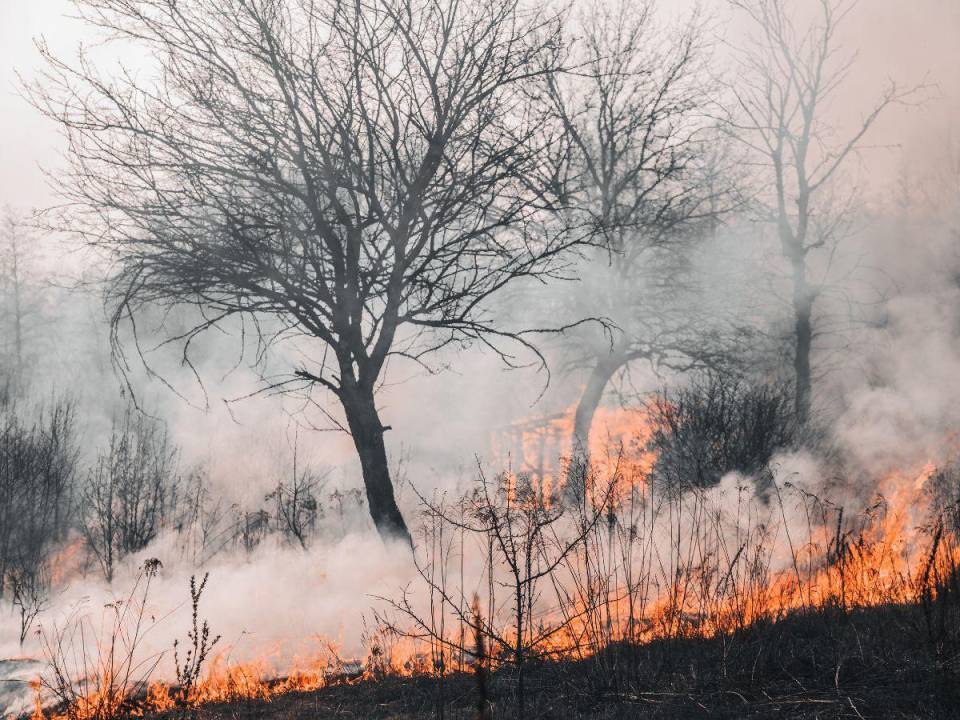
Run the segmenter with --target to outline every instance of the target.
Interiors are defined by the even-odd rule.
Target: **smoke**
[[[956,442],[953,432],[960,426],[960,412],[955,401],[960,385],[960,345],[957,335],[958,319],[956,309],[960,294],[954,290],[927,297],[897,298],[889,307],[889,333],[871,361],[873,371],[869,380],[849,393],[847,405],[836,422],[835,429],[838,440],[860,466],[870,469],[896,467],[923,457],[944,461]]]
[[[174,532],[161,537],[141,553],[125,559],[111,586],[93,576],[78,579],[58,591],[24,646],[20,648],[14,621],[0,625],[0,658],[45,658],[44,643],[56,645],[58,636],[66,638],[63,649],[69,662],[76,663],[85,651],[94,661],[110,636],[118,609],[136,613],[143,602],[142,640],[136,645],[136,661],[158,666],[150,679],[170,681],[176,679],[172,650],[175,639],[188,648],[191,613],[189,587],[191,575],[210,574],[200,602],[199,618],[209,622],[212,636],[221,635],[214,654],[228,664],[256,663],[265,676],[288,671],[296,657],[308,662],[329,646],[344,660],[363,660],[367,645],[363,634],[374,627],[370,613],[374,595],[389,596],[412,581],[414,572],[408,550],[400,546],[386,545],[372,532],[351,533],[314,546],[309,552],[267,540],[250,553],[225,553],[200,571],[177,559],[182,541]],[[8,697],[5,712],[28,710],[32,695],[25,685]],[[166,559],[144,594],[143,562],[153,557]],[[23,673],[28,681],[47,671],[41,662],[13,667]],[[82,626],[87,635],[85,650],[76,634]],[[134,623],[125,622],[122,630],[129,635]]]
[[[846,258],[873,272],[878,283],[850,285],[842,296],[824,301],[826,311],[842,316],[851,299],[870,304],[871,325],[849,330],[840,349],[816,359],[834,368],[819,384],[818,400],[846,464],[871,479],[896,469],[951,460],[960,422],[960,300],[954,217],[957,193],[931,208],[919,180],[911,183],[915,205],[895,211],[902,177],[958,181],[937,151],[952,145],[945,129],[959,116],[954,43],[960,11],[948,0],[929,0],[909,6],[887,0],[860,7],[863,23],[851,22],[872,79],[857,86],[871,89],[895,67],[912,78],[928,69],[940,88],[924,109],[896,108],[875,144],[886,147],[863,156],[872,214],[862,222]],[[152,585],[149,607],[157,621],[142,651],[149,654],[168,652],[175,638],[185,639],[189,617],[187,585],[192,574],[211,573],[200,609],[236,662],[272,656],[279,671],[320,637],[335,640],[346,657],[363,654],[364,619],[376,595],[394,595],[416,577],[406,550],[381,543],[365,515],[357,511],[341,529],[303,549],[267,539],[250,552],[230,551],[199,569],[183,559],[178,535],[167,534],[127,561],[111,587],[91,572],[60,590],[40,620],[46,629],[82,608],[93,618],[131,586],[144,559],[158,557],[164,566]],[[174,354],[161,359],[162,376],[187,396],[188,403],[138,369],[132,379],[143,407],[166,421],[185,468],[205,466],[212,490],[226,502],[254,508],[294,462],[330,472],[326,491],[359,487],[359,470],[350,441],[311,402],[267,393],[234,402],[262,385],[262,376],[293,364],[302,348],[291,346],[272,355],[266,372],[236,361],[242,343],[236,332],[199,348],[201,389]],[[474,456],[492,464],[490,433],[515,421],[568,408],[582,385],[582,374],[558,372],[565,350],[551,338],[545,345],[555,373],[544,395],[545,376],[528,367],[508,371],[494,354],[481,348],[459,349],[437,359],[434,375],[414,366],[393,366],[379,398],[394,466],[401,471],[400,500],[408,514],[417,506],[415,492],[460,489],[475,476]],[[89,463],[126,398],[111,368],[104,322],[97,295],[56,295],[60,313],[47,330],[57,349],[38,361],[34,377],[79,397],[84,425],[84,457]],[[771,334],[782,317],[776,296],[758,297],[757,269],[777,253],[754,227],[737,224],[704,247],[696,266],[709,290],[698,302],[749,318]],[[23,184],[34,120],[19,104],[15,113],[4,113],[0,133],[14,149],[0,171],[0,199],[42,206],[48,198],[33,179]],[[772,464],[774,483],[818,492],[827,480],[823,460],[805,452],[777,456]],[[731,517],[752,491],[752,481],[731,473],[710,491],[709,504]],[[589,315],[590,278],[535,295],[530,315],[539,320],[561,295],[579,297]],[[36,635],[20,650],[14,622],[0,623],[0,658],[40,655]],[[0,48],[13,27],[68,32],[51,17],[3,22],[21,2],[2,9]],[[634,390],[642,393],[671,378],[637,371]],[[787,528],[807,522],[799,507],[765,509],[783,514]],[[864,98],[856,93],[834,111],[853,120]],[[839,503],[863,503],[864,485],[840,490]],[[172,666],[168,656],[160,664],[160,677],[171,678]],[[44,135],[36,154],[48,158],[50,141]],[[885,286],[889,297],[876,300],[876,284]],[[317,395],[315,401],[331,408],[332,398]],[[789,556],[777,556],[778,570],[787,567]],[[500,309],[517,320],[515,306]]]

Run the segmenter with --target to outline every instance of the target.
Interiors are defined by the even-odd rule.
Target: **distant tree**
[[[843,137],[830,123],[831,105],[843,92],[856,54],[843,54],[838,44],[838,29],[855,5],[857,0],[817,0],[815,20],[799,24],[789,4],[775,0],[731,0],[733,6],[744,13],[757,33],[741,53],[735,89],[734,117],[730,124],[734,138],[751,150],[761,171],[756,179],[763,216],[775,226],[781,253],[789,266],[793,320],[793,366],[796,416],[802,424],[809,416],[812,388],[811,353],[818,333],[815,309],[830,277],[839,246],[847,234],[854,191],[845,194],[838,192],[834,182],[883,111],[908,95],[891,82],[853,130]]]
[[[565,130],[569,150],[563,183],[570,214],[595,237],[597,247],[580,269],[583,290],[575,302],[590,308],[589,313],[608,318],[616,325],[612,334],[586,329],[573,336],[575,348],[571,365],[589,371],[574,414],[571,469],[578,472],[587,459],[593,417],[610,382],[634,363],[647,362],[655,368],[688,368],[720,361],[721,347],[702,314],[684,301],[695,282],[689,263],[690,249],[713,230],[722,213],[732,206],[733,197],[710,106],[715,99],[705,64],[709,56],[703,19],[696,13],[677,28],[664,28],[657,20],[654,0],[602,6],[583,18],[567,63],[569,72],[550,76],[550,103]]]
[[[3,295],[3,324],[9,362],[9,373],[14,391],[22,390],[28,357],[27,340],[37,319],[39,307],[39,300],[36,290],[35,264],[36,258],[36,242],[22,214],[8,206],[4,210],[3,218],[0,222],[0,279]]]
[[[411,538],[394,497],[377,394],[390,358],[427,363],[432,352],[477,341],[509,358],[505,341],[529,342],[521,330],[496,324],[487,302],[517,280],[553,277],[574,236],[544,232],[543,209],[549,206],[551,127],[533,92],[554,70],[561,51],[558,18],[543,8],[513,0],[226,0],[215,5],[198,0],[79,0],[79,11],[92,25],[148,51],[156,64],[155,72],[102,75],[88,56],[66,62],[42,47],[48,71],[33,91],[34,101],[68,133],[72,166],[60,188],[75,208],[70,225],[110,255],[116,271],[111,285],[114,333],[149,307],[200,307],[204,320],[167,340],[182,341],[185,364],[196,336],[237,316],[250,318],[263,345],[294,336],[315,347],[289,377],[271,386],[287,391],[323,388],[338,400],[359,456],[372,520],[383,537]]]

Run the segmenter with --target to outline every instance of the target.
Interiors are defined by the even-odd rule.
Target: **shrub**
[[[680,491],[715,486],[728,472],[737,471],[746,475],[765,476],[768,463],[776,451],[797,446],[800,435],[794,412],[792,387],[786,382],[752,382],[717,373],[706,373],[675,390],[662,390],[653,397],[649,405],[655,429],[649,446],[658,454],[652,476],[663,488]]]
[[[49,560],[59,544],[65,541],[71,526],[78,456],[75,438],[75,411],[72,401],[60,399],[47,408],[41,408],[34,420],[14,408],[9,408],[0,413],[0,599],[8,594],[20,614],[22,639],[26,636],[35,614],[44,603],[49,589],[50,570]]]
[[[81,522],[88,546],[100,565],[107,580],[112,581],[116,563],[125,556],[143,550],[176,515],[178,500],[178,451],[170,443],[163,425],[128,406],[121,420],[114,422],[107,449],[100,452],[82,493]]]

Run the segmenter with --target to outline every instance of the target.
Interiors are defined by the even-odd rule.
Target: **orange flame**
[[[915,603],[935,592],[932,574],[960,566],[960,543],[944,540],[944,518],[929,491],[937,466],[929,461],[915,470],[891,472],[877,483],[875,501],[853,518],[844,518],[843,510],[786,483],[773,484],[763,509],[754,501],[742,505],[738,496],[734,518],[726,516],[709,490],[677,499],[676,513],[657,515],[648,478],[657,457],[647,448],[655,427],[644,410],[599,410],[590,440],[590,461],[616,476],[617,492],[612,502],[620,512],[638,514],[612,522],[606,530],[611,555],[616,532],[620,532],[629,546],[639,545],[666,570],[655,572],[652,564],[633,568],[628,560],[606,568],[614,581],[600,593],[602,604],[574,594],[570,606],[545,613],[540,623],[557,626],[541,648],[554,657],[582,657],[616,641],[644,642],[663,636],[711,636],[741,628],[762,619],[776,619],[793,610],[834,605],[847,609],[890,603]],[[377,635],[372,638],[365,662],[345,662],[332,644],[322,640],[314,657],[296,659],[280,678],[266,660],[231,665],[224,652],[214,658],[199,685],[186,691],[160,683],[152,683],[133,714],[242,699],[270,700],[285,693],[314,691],[335,682],[354,682],[387,674],[406,675],[469,670],[470,657],[448,658],[423,642]],[[561,468],[555,459],[569,450],[574,414],[568,413],[512,426],[497,438],[497,449],[512,458],[514,471],[537,476],[545,503],[561,482]],[[101,692],[86,698],[66,715],[49,716],[51,720],[98,720],[103,707],[117,707],[131,700]],[[666,522],[669,539],[688,529],[693,539],[660,549],[657,522]],[[802,534],[786,517],[793,510],[806,519]],[[44,718],[38,689],[34,720]],[[582,570],[573,559],[569,571],[573,579]],[[630,573],[645,578],[643,586]],[[781,551],[787,560],[775,562]]]

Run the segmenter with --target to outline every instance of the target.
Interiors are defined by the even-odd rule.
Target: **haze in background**
[[[960,115],[960,64],[957,60],[956,38],[960,36],[960,6],[952,0],[918,0],[909,4],[893,0],[860,2],[845,26],[844,46],[859,48],[859,59],[847,91],[834,105],[838,128],[855,123],[890,78],[904,85],[926,83],[922,107],[893,107],[880,119],[869,140],[874,149],[863,153],[849,180],[861,184],[869,204],[884,207],[907,185],[918,188],[936,187],[960,141],[950,129]],[[505,372],[495,359],[478,352],[462,353],[442,378],[428,377],[408,367],[389,378],[400,383],[381,396],[385,416],[396,428],[387,439],[395,456],[407,451],[415,459],[418,473],[434,474],[431,484],[460,464],[467,471],[474,453],[485,453],[489,429],[523,417],[559,410],[572,401],[578,383],[555,375],[551,392],[538,402],[543,380],[526,371]],[[71,17],[72,3],[67,0],[42,0],[34,3],[0,0],[0,203],[26,209],[41,208],[55,202],[41,169],[57,172],[63,141],[56,128],[28,105],[18,92],[18,75],[28,82],[37,76],[40,61],[33,40],[42,36],[56,51],[70,56],[82,42],[90,42],[89,30]],[[215,463],[212,474],[241,495],[252,476],[272,472],[250,456],[271,456],[290,441],[290,406],[273,399],[258,398],[234,404],[228,412],[222,401],[246,394],[256,387],[256,375],[242,368],[220,381],[235,356],[235,347],[209,359],[206,377],[210,411],[189,406],[151,382],[138,387],[150,406],[169,420],[188,457]],[[96,398],[112,397],[119,402],[119,384],[110,372],[105,333],[98,340],[95,328],[103,318],[93,296],[83,314],[83,331],[78,334],[98,372],[91,375],[90,367],[70,367],[76,356],[69,348],[57,351],[65,370],[53,371],[73,389]],[[353,466],[349,440],[338,433],[301,435],[301,450],[315,461]],[[701,5],[713,19],[719,38],[736,41],[744,29],[722,0],[711,0]],[[59,270],[80,271],[83,254],[71,254],[51,239],[43,256]],[[694,2],[662,0],[660,8],[669,14],[686,12]],[[232,447],[261,448],[266,452],[236,454],[219,450]],[[137,57],[123,59],[137,68]]]
[[[912,225],[893,227],[866,222],[855,242],[895,276],[901,295],[887,307],[885,325],[862,333],[860,347],[870,349],[835,379],[843,408],[837,426],[838,439],[869,469],[927,449],[933,439],[960,421],[960,352],[955,239],[946,225],[934,223],[919,235]],[[957,197],[960,139],[953,134],[960,116],[960,64],[955,42],[960,35],[960,4],[954,0],[863,0],[847,23],[843,45],[861,49],[849,90],[833,106],[840,129],[855,124],[890,78],[906,86],[926,84],[922,107],[893,106],[879,121],[848,181],[861,183],[871,214],[890,220],[906,193],[917,205],[932,204],[949,188]],[[421,488],[447,487],[472,475],[474,454],[484,455],[492,429],[518,419],[565,409],[574,399],[580,380],[555,373],[550,391],[541,399],[544,378],[528,370],[505,371],[491,355],[476,350],[460,353],[441,376],[427,376],[408,367],[390,375],[391,386],[379,398],[386,422],[394,425],[387,442],[396,462],[409,453],[408,479]],[[215,486],[233,501],[257,501],[283,471],[298,436],[301,461],[332,468],[331,482],[359,488],[359,473],[349,439],[341,433],[296,432],[296,402],[260,396],[227,406],[222,401],[248,394],[258,387],[256,374],[242,367],[229,373],[237,352],[233,346],[207,353],[202,369],[209,394],[209,410],[185,403],[154,381],[139,384],[144,403],[167,421],[187,463],[206,463]],[[229,642],[256,626],[264,638],[283,634],[304,637],[317,630],[335,636],[345,617],[364,608],[369,592],[387,593],[403,584],[408,567],[385,553],[372,535],[359,533],[332,547],[318,547],[309,554],[265,547],[253,561],[220,558],[208,599]],[[84,38],[85,28],[66,17],[72,5],[66,0],[0,0],[0,202],[27,209],[54,203],[40,167],[56,172],[63,143],[55,128],[17,95],[17,70],[28,82],[36,76],[39,60],[32,39],[42,34],[59,53],[69,55]],[[85,397],[84,431],[94,434],[108,425],[110,413],[123,402],[118,381],[110,370],[106,330],[95,296],[64,302],[56,316],[66,330],[40,382]],[[51,238],[44,245],[46,264],[79,274],[84,261]],[[722,242],[739,241],[739,250],[728,253],[729,245],[710,249],[732,264],[755,254],[748,229],[738,228]],[[182,603],[190,569],[173,567],[157,602]],[[717,18],[717,32],[734,41],[742,30],[721,0],[711,0],[703,6]],[[270,590],[299,582],[312,599],[305,616],[302,603]],[[80,589],[98,600],[110,592],[97,583]],[[680,11],[692,3],[661,0],[664,9]],[[163,554],[163,540],[144,555]],[[359,628],[354,625],[347,645],[358,641]],[[648,387],[656,380],[640,372]],[[357,528],[368,522],[359,514]]]

